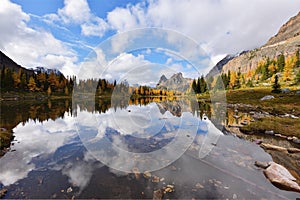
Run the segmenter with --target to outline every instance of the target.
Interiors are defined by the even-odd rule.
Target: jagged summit
[[[160,78],[160,79],[157,85],[158,86],[168,80],[165,75],[162,75]]]
[[[160,78],[159,82],[157,83],[156,88],[160,89],[177,90],[175,91],[185,92],[189,87],[192,80],[193,79],[185,78],[184,78],[182,73],[180,72],[175,74],[173,74],[168,80],[165,75],[162,75]]]

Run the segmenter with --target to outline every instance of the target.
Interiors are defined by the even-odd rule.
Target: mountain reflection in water
[[[100,99],[93,106],[87,102],[72,104],[63,100],[35,104],[1,105],[1,109],[8,112],[1,114],[1,126],[8,129],[12,129],[15,137],[10,151],[0,158],[0,186],[9,189],[5,198],[141,198],[152,198],[154,191],[170,185],[174,186],[174,191],[165,193],[163,198],[276,198],[297,198],[296,193],[279,190],[266,180],[261,171],[253,165],[255,160],[270,161],[271,157],[256,145],[232,136],[224,136],[209,119],[217,115],[211,109],[210,105],[188,100],[179,99],[171,101],[167,99],[152,100],[142,99],[129,102],[112,102],[108,99]],[[143,176],[143,172],[150,169],[151,177]]]

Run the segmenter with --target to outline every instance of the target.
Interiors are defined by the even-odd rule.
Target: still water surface
[[[298,197],[296,193],[279,190],[267,181],[261,170],[254,166],[254,161],[270,161],[271,157],[257,145],[230,135],[224,135],[210,120],[214,114],[209,105],[205,105],[194,101],[180,100],[141,101],[111,105],[109,100],[98,100],[94,107],[87,104],[76,104],[72,107],[70,102],[66,100],[52,102],[2,105],[1,124],[7,128],[12,128],[15,137],[12,143],[11,150],[0,158],[0,186],[9,189],[6,198],[153,198],[153,193],[159,189],[166,190],[167,185],[172,185],[172,191],[164,193],[163,198],[219,198],[273,199],[284,198],[289,199]]]

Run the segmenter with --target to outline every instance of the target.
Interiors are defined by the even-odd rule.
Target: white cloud
[[[178,31],[194,39],[199,43],[206,43],[211,54],[215,55],[222,54],[235,53],[240,51],[254,48],[259,46],[266,42],[268,38],[275,34],[279,27],[292,16],[296,14],[300,9],[300,5],[299,1],[271,0],[255,0],[250,2],[246,1],[224,0],[215,1],[205,0],[201,1],[195,0],[186,1],[178,0],[154,0],[148,2],[148,7],[145,7],[143,3],[139,3],[135,5],[130,5],[125,8],[117,8],[110,12],[107,17],[109,24],[115,29],[120,32],[126,31],[135,28],[150,26],[155,27],[161,27]]]
[[[26,177],[28,173],[36,168],[35,164],[33,164],[32,159],[38,156],[42,157],[54,153],[57,149],[65,144],[76,134],[76,130],[74,127],[74,119],[70,116],[65,115],[64,119],[58,119],[55,121],[50,120],[42,123],[31,120],[28,121],[25,126],[20,124],[14,128],[15,140],[21,141],[19,144],[14,146],[15,152],[11,153],[12,152],[7,153],[1,160],[0,167],[0,182],[5,185],[9,185],[14,183]],[[56,129],[60,126],[59,130]]]
[[[196,0],[185,1],[179,0],[149,0],[145,3],[129,4],[125,7],[118,7],[107,13],[107,16],[103,18],[96,16],[91,10],[87,0],[64,0],[64,6],[56,11],[58,13],[51,13],[42,17],[44,21],[50,23],[54,23],[63,28],[62,31],[68,31],[63,29],[70,25],[75,25],[80,27],[82,36],[94,36],[103,37],[108,30],[114,30],[118,32],[123,32],[138,28],[147,27],[159,27],[176,31],[196,41],[213,59],[216,62],[224,55],[258,47],[266,42],[268,38],[275,34],[281,25],[300,10],[300,5],[299,0],[292,1],[278,0],[255,0],[251,1],[219,0],[215,1],[207,0],[200,1]],[[66,74],[75,74],[78,70],[76,53],[68,46],[63,42],[57,39],[48,31],[38,28],[33,28],[28,25],[31,16],[23,12],[20,6],[7,0],[3,0],[0,9],[0,25],[3,31],[0,32],[0,47],[4,52],[18,63],[25,66],[33,67],[39,65],[51,68],[56,67]],[[130,43],[125,33],[123,36],[112,39],[112,51],[119,54],[123,52]],[[186,57],[198,53],[199,49],[190,48],[189,45],[182,45],[180,54]],[[177,38],[173,38],[174,34],[167,35],[170,42],[180,47],[180,42]],[[114,74],[106,74],[106,77],[114,77]],[[124,64],[125,67],[129,66]]]
[[[129,5],[125,8],[120,8],[118,7],[111,12],[108,13],[107,18],[109,24],[110,24],[112,28],[117,30],[120,31],[130,30],[132,29],[146,26],[147,20],[145,15],[145,11],[141,4],[139,3],[134,6],[130,5]]]
[[[82,24],[81,27],[82,30],[81,31],[83,35],[88,36],[95,36],[102,37],[107,29],[108,29],[108,25],[107,24],[103,19],[96,17],[94,20],[94,22],[90,22]]]
[[[88,4],[86,0],[75,0],[77,1],[71,0],[65,0],[64,3],[65,6],[61,9],[57,10],[59,15],[65,23],[70,23],[72,22],[80,24],[89,20],[91,16],[90,9]]]
[[[0,33],[0,46],[1,50],[19,64],[26,67],[45,66],[49,68],[57,68],[67,74],[73,74],[76,68],[73,63],[77,61],[77,57],[75,53],[61,41],[57,39],[50,33],[42,29],[35,29],[28,26],[27,24],[30,20],[30,16],[23,12],[20,6],[5,0],[1,2],[0,13],[0,26],[4,29]],[[68,68],[70,64],[73,65],[72,69]]]
[[[44,17],[44,21],[51,24],[55,23],[70,24],[75,24],[80,26],[81,30],[81,34],[85,36],[95,36],[102,37],[107,30],[109,29],[109,26],[104,19],[98,17],[92,13],[88,4],[87,0],[64,0],[64,7],[58,10],[56,14],[52,13],[50,14],[46,14]]]

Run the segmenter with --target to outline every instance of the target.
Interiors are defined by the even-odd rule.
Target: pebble
[[[152,181],[152,182],[157,183],[160,181],[159,177],[154,175],[153,174]]]
[[[237,195],[235,194],[233,194],[233,199],[237,199]]]
[[[174,185],[167,185],[168,188],[174,189]]]
[[[300,149],[296,148],[287,148],[288,152],[291,153],[300,153]]]
[[[255,166],[265,169],[270,166],[270,164],[266,162],[256,161],[255,162]]]
[[[297,144],[300,144],[300,139],[293,139],[293,142]]]
[[[199,189],[200,187],[201,189],[205,187],[201,184],[199,183],[198,183],[194,186]]]
[[[132,170],[132,171],[134,174],[137,180],[138,179],[140,178],[140,172],[138,168],[136,167],[135,166]]]
[[[67,193],[69,193],[73,191],[73,190],[70,186],[67,190]]]
[[[274,135],[274,131],[272,130],[267,130],[266,129],[265,134],[271,135]]]
[[[159,190],[155,190],[153,193],[153,200],[161,200],[163,196],[163,193],[161,189],[157,189]]]
[[[151,173],[149,171],[145,171],[143,175],[144,177],[148,179],[151,178]]]

